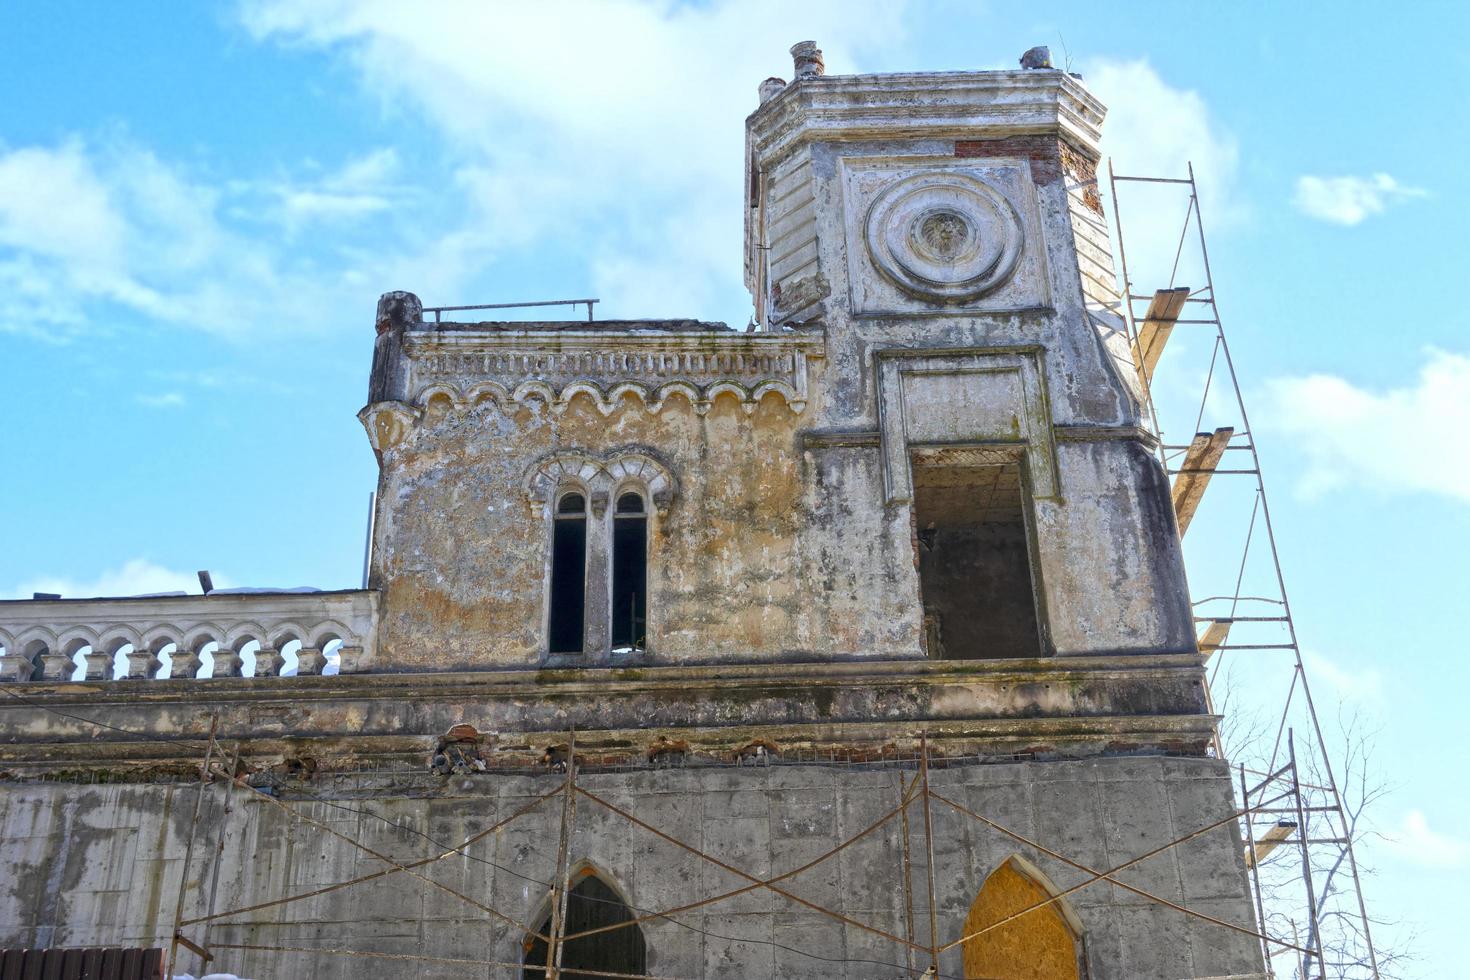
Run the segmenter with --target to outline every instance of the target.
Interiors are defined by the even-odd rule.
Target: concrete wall
[[[9,945],[167,944],[195,789],[191,786],[10,784],[0,787],[0,825],[7,875],[0,889],[0,942]],[[1141,757],[960,767],[932,772],[933,789],[1022,835],[1101,871],[1230,814],[1229,770],[1214,761]],[[795,868],[857,834],[899,802],[897,771],[778,765],[772,768],[664,770],[582,776],[580,784],[671,835],[757,876]],[[646,925],[650,974],[683,977],[895,977],[904,961],[902,948],[761,889],[678,917],[693,930],[664,921]],[[519,962],[524,935],[451,896],[402,874],[241,917],[213,931],[214,941],[361,949]],[[454,845],[558,785],[559,776],[423,777],[317,777],[302,788],[331,802],[291,802],[291,808],[400,861],[430,856],[437,848],[414,831]],[[228,838],[220,875],[220,910],[309,890],[380,869],[384,864],[262,801],[238,796],[234,814],[220,818],[221,786],[210,791],[186,898],[186,917],[203,908],[210,854],[221,832]],[[1092,885],[1067,899],[1083,927],[1093,980],[1141,980],[1249,974],[1260,967],[1255,940],[1107,885]],[[586,799],[578,800],[572,860],[591,863],[632,907],[660,910],[742,886],[743,880],[648,834]],[[433,878],[523,922],[540,921],[556,858],[560,801],[552,800],[471,849],[424,869]],[[905,933],[900,824],[896,821],[783,885],[800,897],[898,935]],[[1064,890],[1084,875],[938,803],[934,804],[936,908],[941,938],[956,938],[987,875],[1013,853],[1027,858]],[[1247,927],[1253,922],[1234,821],[1119,875],[1123,880],[1177,903]],[[514,969],[221,951],[214,967],[253,977],[514,976]],[[920,810],[910,820],[916,931],[921,944],[927,937],[925,850]],[[961,974],[958,948],[943,959],[945,972]],[[801,956],[779,946],[815,952],[838,962]]]

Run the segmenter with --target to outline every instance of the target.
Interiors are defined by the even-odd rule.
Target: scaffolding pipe
[[[910,827],[907,813],[908,793],[904,772],[901,768],[898,772],[899,780],[899,795],[902,842],[902,875],[905,906],[905,937],[911,945],[914,940],[914,930],[912,876],[910,845]],[[906,965],[910,973],[914,973],[913,946],[905,946]]]
[[[562,941],[567,910],[571,871],[569,856],[571,824],[574,817],[575,777],[576,762],[575,745],[575,728],[569,732],[568,747],[557,858],[556,883],[553,887],[552,921],[547,950],[545,976],[546,980],[553,980],[560,975],[564,945]]]
[[[936,892],[929,773],[929,758],[926,733],[920,733],[921,751],[921,767],[924,825],[927,855],[927,873],[930,967],[934,976],[938,976],[939,970],[936,901]]]
[[[1243,821],[1246,830],[1248,853],[1255,854],[1255,842],[1253,824],[1253,815],[1250,811],[1245,770],[1243,764],[1239,769],[1240,787],[1246,812]],[[1258,914],[1258,928],[1262,934],[1266,933],[1267,926],[1259,874],[1259,861],[1252,861],[1248,864]],[[1274,969],[1271,962],[1272,954],[1263,939],[1261,946],[1268,976],[1274,978]]]
[[[179,944],[184,902],[199,817],[205,790],[211,777],[210,770],[218,721],[218,712],[211,716],[208,740],[198,789],[196,795],[181,871],[168,958],[164,972],[165,977],[173,976]]]
[[[1297,805],[1298,825],[1301,829],[1299,840],[1303,878],[1306,891],[1310,921],[1310,938],[1318,963],[1318,980],[1326,980],[1325,961],[1319,915],[1314,887],[1308,840],[1309,834],[1305,816],[1300,807],[1300,791],[1293,730],[1288,728],[1287,741],[1291,768],[1293,795]],[[1303,975],[1307,973],[1307,964],[1303,963]]]
[[[209,896],[206,912],[206,918],[200,945],[203,949],[208,950],[214,912],[216,907],[220,867],[227,838],[229,816],[233,811],[232,803],[234,798],[235,782],[233,776],[239,772],[242,743],[236,741],[233,751],[230,770],[232,778],[228,781],[223,794],[220,828],[211,871]],[[200,960],[200,975],[210,972],[206,969],[209,960],[201,953]]]

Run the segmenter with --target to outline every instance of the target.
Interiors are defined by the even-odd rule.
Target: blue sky
[[[1378,727],[1375,770],[1396,787],[1373,818],[1388,839],[1369,846],[1374,907],[1420,932],[1411,977],[1453,976],[1462,958],[1453,946],[1470,858],[1463,743],[1448,736],[1467,683],[1461,630],[1470,546],[1470,465],[1457,443],[1470,427],[1470,326],[1462,297],[1470,54],[1448,40],[1470,32],[1463,5],[1314,7],[940,3],[488,5],[277,3],[128,5],[50,2],[0,7],[0,290],[0,384],[4,390],[0,595],[142,592],[192,587],[195,568],[212,568],[217,584],[346,587],[358,584],[373,458],[355,415],[365,399],[376,295],[403,287],[436,305],[598,295],[604,316],[694,316],[743,324],[749,313],[740,270],[741,127],[765,75],[789,75],[788,45],[811,36],[824,48],[829,72],[1009,67],[1030,44],[1046,43],[1112,106],[1106,146],[1123,171],[1176,174],[1192,159],[1199,174],[1217,286],[1271,487],[1281,553],[1319,703],[1359,712]],[[1141,269],[1167,261],[1180,216],[1151,203],[1124,214]],[[1170,346],[1178,371],[1158,384],[1175,415],[1198,396],[1200,343],[1183,335]],[[1194,588],[1239,560],[1229,531],[1190,533]],[[1266,695],[1246,670],[1242,698]]]

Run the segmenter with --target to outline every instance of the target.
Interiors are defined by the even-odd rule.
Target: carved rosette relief
[[[1007,199],[984,182],[962,173],[932,173],[916,175],[892,184],[875,198],[868,212],[865,229],[866,244],[875,267],[903,291],[920,298],[942,302],[965,302],[981,297],[1007,282],[1015,271],[1026,239],[1020,217]]]
[[[854,314],[868,316],[942,315],[952,310],[995,312],[1039,309],[1050,305],[1050,289],[1039,190],[1028,159],[1003,157],[974,160],[949,157],[853,157],[841,161],[848,292]]]

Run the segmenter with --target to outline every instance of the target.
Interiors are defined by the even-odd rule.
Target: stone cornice
[[[793,744],[866,752],[926,730],[951,745],[949,751],[1009,754],[1020,750],[1082,754],[1167,747],[1179,751],[1202,750],[1213,722],[1203,707],[1201,663],[1193,653],[1073,657],[981,662],[904,661],[727,665],[429,674],[371,674],[333,677],[121,682],[24,685],[24,700],[0,699],[0,767],[36,773],[85,765],[97,767],[192,757],[215,712],[223,739],[243,739],[254,756],[300,750],[349,760],[382,754],[415,755],[457,723],[496,733],[503,748],[540,746],[576,725],[579,742],[640,756],[644,743],[661,733],[725,752],[757,736]],[[139,736],[88,725],[82,718],[96,719]]]
[[[502,404],[537,396],[561,411],[578,392],[590,395],[604,414],[611,414],[626,393],[636,396],[649,410],[659,411],[669,394],[683,395],[702,415],[722,392],[732,394],[749,413],[769,391],[779,393],[795,412],[805,408],[808,386],[807,360],[823,356],[825,339],[821,332],[743,333],[691,330],[591,329],[525,330],[495,328],[416,331],[404,335],[409,397],[414,406],[429,407],[436,398],[460,409],[488,398]]]
[[[755,153],[766,166],[799,143],[820,140],[879,140],[891,138],[965,138],[1055,134],[1066,138],[1078,149],[1097,157],[1105,106],[1077,80],[1060,70],[913,73],[822,77],[793,82],[746,120]]]
[[[800,349],[814,355],[824,347],[824,335],[818,331],[748,332],[693,330],[666,331],[629,329],[568,329],[555,331],[469,328],[451,331],[429,330],[408,332],[405,336],[406,347],[416,357],[437,350],[470,351],[533,348],[540,350],[598,350],[617,348],[689,351],[750,351]]]

